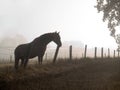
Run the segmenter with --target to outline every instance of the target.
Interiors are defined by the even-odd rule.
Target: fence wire
[[[0,62],[8,61],[10,62],[14,61],[14,51],[15,47],[0,47]],[[75,58],[79,59],[80,58],[84,58],[85,51],[85,47],[78,47],[72,46],[72,56],[73,60]],[[58,57],[56,58],[68,59],[70,57],[70,53],[69,46],[65,46],[67,47],[61,47],[59,50]],[[45,60],[53,59],[56,48],[57,47],[48,47],[46,50],[44,57]],[[86,57],[93,58],[95,57],[95,48],[91,48],[87,47]],[[111,57],[118,57],[119,55],[119,53],[117,51],[109,49],[110,58]],[[97,48],[96,52],[96,56],[97,58],[101,58],[101,48]],[[107,49],[103,48],[103,57],[108,57],[108,47]]]

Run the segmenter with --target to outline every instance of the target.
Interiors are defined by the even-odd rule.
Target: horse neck
[[[46,45],[50,43],[53,39],[52,35],[48,35],[44,36],[43,40],[43,44]]]

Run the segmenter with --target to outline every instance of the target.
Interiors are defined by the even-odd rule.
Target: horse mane
[[[38,37],[41,37],[46,35],[50,35],[59,34],[59,32],[48,32],[50,33],[46,33]]]
[[[43,36],[54,34],[52,33],[46,33],[44,34],[39,36],[38,38],[41,37],[45,37]]]
[[[50,34],[51,36],[57,32],[49,32],[51,33],[46,33],[42,35],[39,36],[32,41],[33,42],[44,39],[46,39]],[[46,35],[47,37],[45,37]]]

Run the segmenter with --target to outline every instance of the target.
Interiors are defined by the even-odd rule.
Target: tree
[[[111,33],[111,37],[112,36],[115,38],[116,42],[119,46],[118,45],[118,49],[120,45],[120,34],[115,35],[117,34],[115,33],[117,29],[115,28],[120,25],[120,0],[97,0],[97,5],[95,7],[97,8],[98,12],[103,12],[103,19],[104,23],[106,20],[108,23],[108,27]]]

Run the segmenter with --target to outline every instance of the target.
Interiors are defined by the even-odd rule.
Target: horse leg
[[[43,57],[39,56],[38,57],[38,63],[41,64],[42,64]]]
[[[43,56],[41,56],[41,65],[43,61]]]
[[[25,69],[28,63],[28,59],[25,59],[24,63],[24,67]]]
[[[21,65],[20,66],[22,67],[24,63],[24,59],[21,59]]]
[[[41,59],[39,55],[38,58],[38,64],[41,64]]]
[[[18,69],[19,59],[20,58],[15,58],[15,66],[14,66],[16,70]]]
[[[38,56],[38,63],[41,64],[42,64],[42,61],[41,58],[42,60],[41,56]]]

